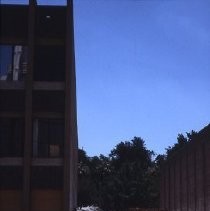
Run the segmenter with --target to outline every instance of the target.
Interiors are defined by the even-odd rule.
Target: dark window
[[[25,76],[27,72],[28,60],[28,48],[25,46],[17,45],[11,46],[13,45],[0,45],[0,80],[15,81],[20,81],[24,80]]]
[[[23,181],[23,168],[20,166],[0,166],[0,189],[22,189]]]
[[[0,121],[0,157],[18,157],[23,156],[23,152],[24,134],[24,121],[23,119],[9,118],[1,118]]]
[[[24,90],[0,90],[0,111],[24,111],[25,107],[25,101]]]
[[[64,121],[61,119],[34,119],[33,124],[33,156],[36,157],[61,157],[63,154],[64,134]]]
[[[65,108],[65,93],[62,91],[34,91],[33,94],[33,111],[40,111],[57,112],[64,112]]]
[[[65,47],[63,46],[37,46],[35,50],[35,61],[34,80],[37,81],[64,81],[65,77]]]
[[[12,6],[14,5],[1,5],[0,12],[0,17],[1,23],[0,28],[1,34],[0,32],[0,37],[20,39],[23,40],[21,39],[27,40],[28,30],[28,6],[18,5]],[[17,3],[20,1],[14,1]]]
[[[66,7],[55,7],[51,7],[39,6],[38,8],[37,6],[36,23],[36,35],[43,38],[47,37],[48,38],[65,38],[66,20]]]
[[[32,167],[31,178],[31,183],[32,189],[50,189],[48,188],[55,189],[61,189],[63,186],[63,167],[47,166],[34,166]]]

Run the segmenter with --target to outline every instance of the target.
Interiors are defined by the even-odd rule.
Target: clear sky
[[[205,0],[110,0],[75,0],[75,33],[77,80],[78,112],[79,146],[84,148],[89,155],[108,154],[119,141],[130,140],[135,136],[139,136],[144,139],[148,148],[158,153],[163,153],[166,147],[175,143],[178,133],[185,133],[194,130],[198,131],[210,122],[210,1]]]
[[[164,153],[167,146],[175,144],[178,133],[185,133],[193,130],[198,131],[210,123],[210,18],[210,0],[74,0],[76,61],[77,80],[78,118],[79,146],[85,150],[89,156],[102,154],[106,155],[121,141],[130,140],[135,136],[143,137],[148,148],[158,153]]]

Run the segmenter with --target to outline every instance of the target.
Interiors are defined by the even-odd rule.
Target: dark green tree
[[[126,210],[130,207],[148,207],[152,206],[153,200],[150,200],[151,188],[151,181],[154,168],[152,158],[154,155],[153,151],[148,150],[145,145],[144,140],[138,137],[134,137],[131,141],[120,142],[110,153],[110,160],[112,172],[110,181],[111,187],[109,185],[109,190],[112,194],[109,205],[112,205],[114,210]]]
[[[120,142],[111,152],[108,157],[101,155],[100,156],[88,157],[83,149],[79,151],[79,192],[78,197],[79,201],[79,205],[86,205],[95,204],[108,211],[124,211],[131,207],[157,207],[159,198],[159,160],[153,160],[154,156],[154,152],[147,149],[144,140],[138,137],[134,137],[131,141]]]
[[[167,159],[173,156],[180,150],[185,146],[188,144],[189,140],[188,136],[190,136],[190,132],[189,135],[188,133],[186,138],[183,134],[178,134],[177,140],[177,144],[176,142],[171,148],[170,145],[167,149],[166,147],[166,151]]]

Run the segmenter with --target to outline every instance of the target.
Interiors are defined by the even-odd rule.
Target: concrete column
[[[77,129],[76,106],[76,83],[75,66],[74,43],[74,38],[73,15],[73,0],[67,0],[66,23],[66,65],[65,96],[65,132],[64,155],[64,211],[71,211],[75,209],[77,205],[77,148],[78,150],[77,143]]]
[[[28,54],[29,52],[28,59],[28,65],[27,74],[25,80],[25,132],[24,153],[24,157],[23,162],[24,166],[23,183],[23,210],[26,211],[30,211],[30,175],[31,159],[32,137],[32,87],[33,77],[34,55],[34,33],[35,17],[35,13],[36,1],[34,0],[29,0],[29,5],[28,16],[29,14],[28,23]]]

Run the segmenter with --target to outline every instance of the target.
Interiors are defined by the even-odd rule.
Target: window
[[[64,112],[65,108],[65,92],[63,91],[33,91],[33,111],[39,111],[56,112]]]
[[[1,7],[0,16],[1,23],[0,26],[0,32],[1,30],[0,36],[3,38],[11,38],[16,40],[20,40],[21,42],[26,41],[27,41],[28,31],[28,7],[27,5],[2,5],[2,0],[0,0]],[[27,1],[23,0],[4,0],[4,2],[11,3],[15,1],[19,4],[20,4],[21,1],[23,4]]]
[[[48,188],[57,189],[61,189],[63,186],[63,167],[61,166],[57,167],[53,166],[34,166],[32,167],[31,180],[31,185],[32,189],[50,189]]]
[[[17,45],[11,46],[13,45],[0,45],[0,80],[15,81],[20,81],[24,80],[25,76],[27,72],[28,56],[28,48],[25,46]]]
[[[0,93],[0,111],[19,111],[23,112],[25,108],[25,95],[24,90],[1,90]]]
[[[24,134],[24,120],[19,118],[1,118],[0,121],[0,157],[19,157],[23,156],[23,152]]]
[[[0,174],[1,188],[3,189],[7,189],[11,190],[12,189],[18,189],[18,190],[22,189],[23,181],[23,167],[19,166],[0,166]]]
[[[35,51],[35,61],[34,80],[37,81],[64,81],[65,77],[65,46],[36,46]]]
[[[64,121],[61,119],[35,119],[33,123],[33,156],[36,157],[43,157],[41,158],[48,157],[52,157],[50,158],[57,157],[61,157],[63,154],[64,134]]]
[[[37,36],[37,37],[44,38],[49,38],[64,39],[66,34],[66,7],[56,7],[56,10],[55,7],[38,6],[36,12],[36,23],[35,32]],[[52,3],[52,1],[48,1],[48,3]]]

